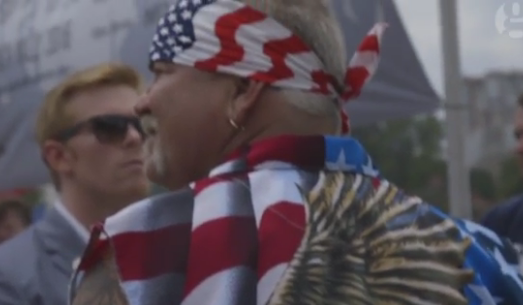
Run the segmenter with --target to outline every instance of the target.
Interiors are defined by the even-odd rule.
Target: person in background
[[[88,228],[148,194],[149,184],[144,172],[143,146],[144,134],[133,110],[142,91],[141,77],[129,66],[108,63],[85,69],[70,76],[48,93],[38,113],[36,127],[37,140],[41,150],[42,157],[49,169],[58,194],[59,199],[34,226],[0,246],[0,305],[67,305],[68,286],[75,262],[84,250],[89,238]]]
[[[206,0],[202,1],[177,1],[160,20],[150,48],[149,64],[156,77],[136,108],[148,135],[147,173],[151,179],[173,191],[171,201],[165,199],[168,194],[139,202],[114,215],[93,229],[90,242],[72,282],[72,305],[100,304],[211,305],[396,304],[494,305],[499,298],[507,305],[523,304],[523,282],[513,265],[512,248],[490,231],[470,222],[449,217],[416,196],[410,196],[381,175],[360,143],[348,135],[349,125],[342,104],[358,95],[377,67],[384,24],[375,25],[361,43],[352,60],[347,60],[341,31],[325,0],[271,0],[261,1]]]
[[[21,201],[13,199],[0,202],[0,244],[1,244],[22,232],[31,224],[31,215],[29,207]]]
[[[39,202],[33,207],[32,212],[32,222],[35,223],[41,220],[45,214],[48,204],[45,202]]]
[[[523,194],[519,194],[496,206],[485,215],[481,221],[481,223],[501,236],[507,237],[513,242],[517,244],[519,248],[522,248],[523,242]],[[515,155],[523,173],[523,94],[518,99],[518,105],[514,117],[514,134],[516,141]]]

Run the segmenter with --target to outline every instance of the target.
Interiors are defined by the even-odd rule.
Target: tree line
[[[441,144],[445,135],[442,122],[433,116],[418,117],[382,123],[352,129],[352,135],[362,142],[385,177],[410,193],[420,196],[428,202],[448,212],[447,177],[447,164],[443,157]],[[498,173],[474,166],[470,171],[471,196],[473,200],[474,216],[478,218],[494,205],[502,200],[523,192],[523,181],[516,160],[510,156],[501,161]]]

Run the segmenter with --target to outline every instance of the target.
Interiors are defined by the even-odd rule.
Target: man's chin
[[[148,160],[145,165],[146,171],[146,175],[149,180],[150,181],[156,184],[161,186],[165,186],[165,174],[163,170],[154,162],[152,160]]]

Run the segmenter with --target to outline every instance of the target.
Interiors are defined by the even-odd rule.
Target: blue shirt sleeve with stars
[[[520,272],[520,260],[519,253],[509,240],[500,237],[492,231],[482,226],[467,220],[458,219],[454,219],[464,238],[469,236],[472,240],[472,244],[466,254],[464,267],[475,271],[474,281],[465,288],[465,293],[470,305],[514,305],[523,304],[523,278]],[[442,217],[450,217],[433,207],[434,212]]]

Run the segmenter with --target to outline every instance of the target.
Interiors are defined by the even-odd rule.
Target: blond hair
[[[66,112],[69,101],[80,93],[93,89],[106,86],[126,85],[140,92],[143,87],[141,76],[132,68],[122,64],[106,63],[79,71],[70,76],[47,93],[37,116],[36,127],[36,137],[40,148],[48,140],[53,138],[58,133],[70,127],[74,122],[70,114]]]
[[[36,126],[36,138],[41,150],[46,141],[54,138],[57,134],[70,127],[74,124],[74,116],[67,111],[69,102],[76,96],[81,93],[90,90],[102,87],[124,85],[132,88],[139,92],[143,90],[143,84],[141,76],[132,68],[126,65],[111,63],[105,63],[76,72],[48,92],[41,106],[37,115]],[[56,173],[50,168],[53,183],[59,189],[60,185]],[[46,160],[43,161],[48,165]]]
[[[253,7],[264,12],[286,27],[303,40],[304,43],[310,47],[324,65],[326,71],[334,77],[338,87],[343,87],[347,62],[345,45],[341,29],[330,8],[328,1],[324,0],[239,0]],[[289,103],[302,110],[312,114],[332,117],[337,124],[339,129],[341,123],[337,104],[330,97],[308,92],[293,90],[283,90]]]

